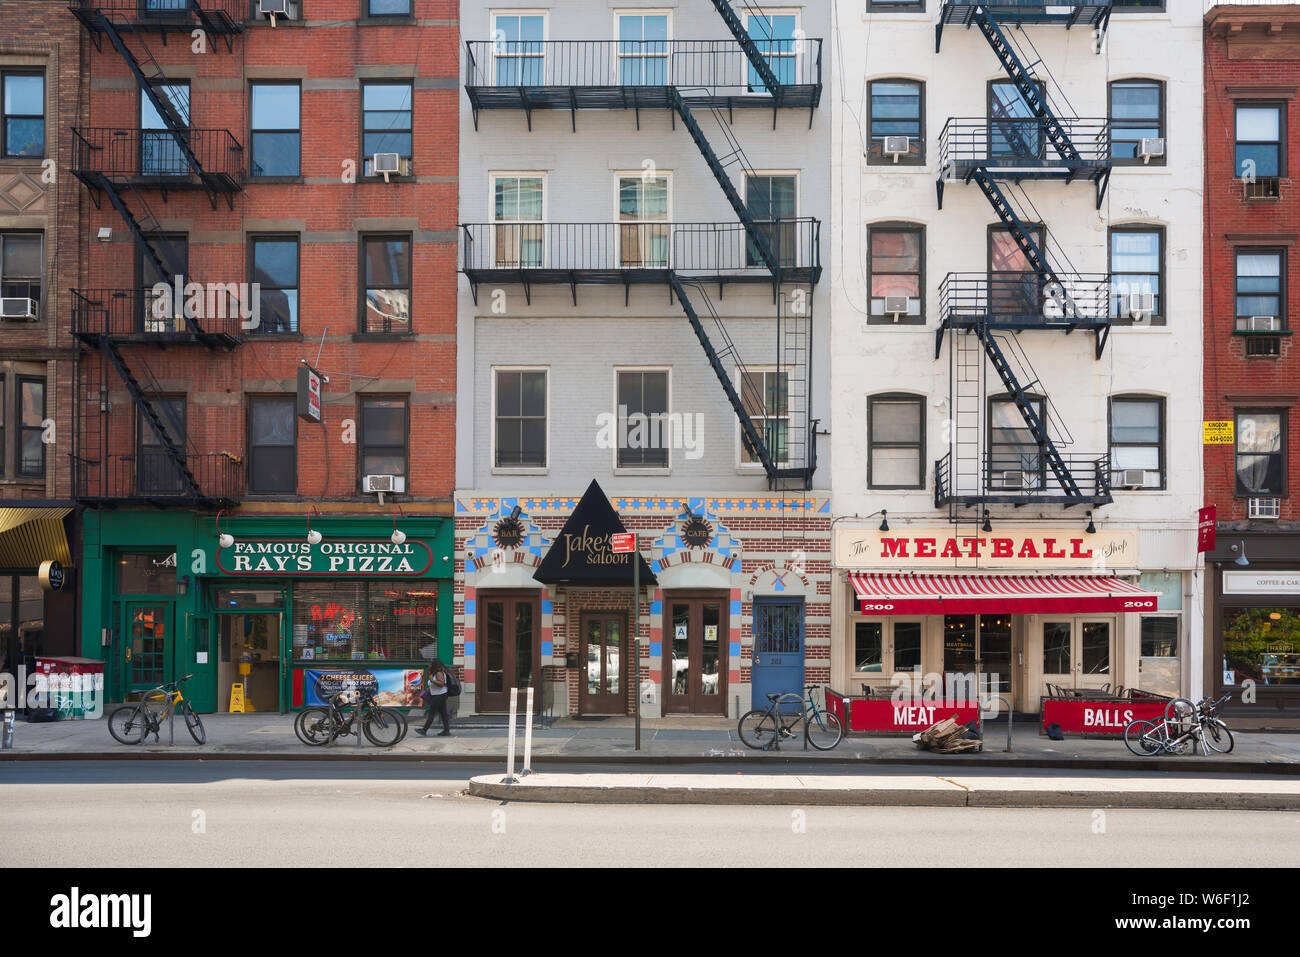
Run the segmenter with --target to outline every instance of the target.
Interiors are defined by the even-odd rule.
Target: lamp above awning
[[[1159,595],[1144,590],[1119,578],[1107,576],[919,575],[864,573],[849,573],[862,614],[958,614],[1003,613],[1034,614],[1043,613],[1074,614],[1155,611]]]

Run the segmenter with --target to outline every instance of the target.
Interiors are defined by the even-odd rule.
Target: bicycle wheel
[[[742,743],[753,749],[766,750],[773,746],[778,737],[778,723],[772,712],[755,709],[745,713],[738,722],[738,734]]]
[[[843,726],[837,715],[831,712],[818,710],[808,717],[805,726],[805,737],[809,745],[818,750],[825,751],[832,749],[839,744],[843,737]]]
[[[202,745],[206,743],[206,734],[205,729],[198,714],[194,710],[187,700],[183,705],[183,712],[186,725],[197,744]]]
[[[400,733],[395,743],[400,743],[406,737],[409,732],[409,721],[405,713],[396,709],[391,709],[387,712],[395,717],[400,727]]]
[[[146,728],[146,721],[141,707],[137,704],[131,704],[119,708],[112,712],[108,721],[109,730],[112,737],[121,743],[129,745],[138,744],[143,740]]]
[[[399,741],[402,733],[399,721],[391,710],[380,708],[372,708],[364,711],[360,717],[362,730],[366,738],[374,745],[378,747],[392,747]]]
[[[1220,719],[1212,719],[1204,725],[1204,735],[1203,739],[1207,748],[1215,752],[1225,754],[1231,752],[1234,746],[1234,740],[1231,732]]]
[[[1140,756],[1148,756],[1156,753],[1162,748],[1156,723],[1149,720],[1135,719],[1126,726],[1124,732],[1124,741],[1129,750],[1134,754]]]
[[[299,713],[295,720],[294,729],[299,739],[309,746],[322,746],[328,744],[334,735],[333,723],[327,708],[321,707],[307,708]]]

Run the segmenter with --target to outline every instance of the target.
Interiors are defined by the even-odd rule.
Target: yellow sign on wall
[[[1203,444],[1234,444],[1234,424],[1233,420],[1219,421],[1212,421],[1208,420],[1203,422]]]

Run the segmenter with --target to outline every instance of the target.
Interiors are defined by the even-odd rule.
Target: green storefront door
[[[173,605],[169,602],[143,602],[129,601],[124,603],[122,632],[126,637],[124,644],[125,659],[123,672],[126,677],[126,695],[131,696],[150,689],[173,679],[175,641],[173,630]]]

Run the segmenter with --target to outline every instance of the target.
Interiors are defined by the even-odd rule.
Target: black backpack
[[[456,697],[462,694],[462,685],[456,673],[453,669],[448,668],[444,671],[446,683],[446,693],[448,697]]]

